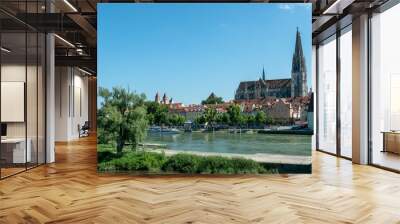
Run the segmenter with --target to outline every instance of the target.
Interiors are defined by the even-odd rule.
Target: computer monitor
[[[7,124],[5,123],[1,123],[1,134],[2,138],[3,136],[7,136]]]

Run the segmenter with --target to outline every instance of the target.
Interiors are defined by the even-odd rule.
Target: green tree
[[[254,126],[255,122],[256,124],[256,119],[254,115],[251,114],[246,117],[246,121],[248,128],[250,125],[250,127]]]
[[[211,104],[220,104],[224,103],[222,97],[218,97],[213,93],[211,93],[209,97],[205,100],[202,101],[202,105]]]
[[[148,114],[153,114],[153,115],[159,110],[160,104],[157,102],[152,101],[149,101],[145,102],[146,109]]]
[[[214,125],[217,117],[217,112],[215,108],[206,108],[204,115],[205,119],[206,122],[210,124],[212,129],[214,129]]]
[[[239,116],[238,123],[240,128],[242,128],[247,122],[247,116],[243,115],[244,114],[239,114]]]
[[[265,112],[261,111],[258,111],[255,116],[255,121],[257,125],[261,126],[265,125],[266,121],[266,116]]]
[[[220,124],[229,124],[229,115],[226,113],[220,113],[218,114],[217,115],[216,122]]]
[[[147,119],[149,124],[152,125],[155,123],[154,116],[154,114],[148,114],[147,112],[146,119]]]
[[[168,113],[168,109],[166,107],[162,106],[161,106],[154,116],[155,116],[155,120],[156,124],[162,126],[160,125],[164,125],[168,126],[169,124]]]
[[[186,121],[185,117],[181,115],[177,114],[169,114],[168,119],[168,123],[173,125],[176,126],[183,126],[185,121]]]
[[[236,105],[230,105],[228,108],[228,112],[227,112],[229,116],[230,123],[235,126],[239,125],[241,121],[241,111],[240,106],[235,104]]]
[[[152,125],[169,125],[169,120],[168,113],[169,113],[167,105],[160,104],[157,102],[150,101],[145,103],[148,116],[149,120],[149,123]]]
[[[228,113],[222,113],[221,118],[221,122],[224,124],[229,124],[230,121]]]
[[[139,95],[121,87],[113,87],[111,91],[106,88],[99,87],[99,95],[102,99],[100,107],[98,110],[98,126],[101,131],[99,134],[99,140],[106,141],[114,141],[116,144],[117,153],[121,154],[126,143],[130,143],[134,149],[137,147],[138,143],[144,139],[146,135],[146,130],[148,125],[148,121],[146,118],[146,108],[144,104],[145,98],[144,94]]]
[[[275,118],[273,118],[270,116],[266,116],[266,123],[270,125],[272,125],[276,123],[274,119]]]
[[[204,124],[206,121],[204,115],[200,115],[202,116],[199,116],[194,119],[194,123],[199,126],[200,125]]]
[[[176,118],[176,125],[179,126],[183,126],[186,121],[186,118],[185,117],[181,115],[177,115]]]

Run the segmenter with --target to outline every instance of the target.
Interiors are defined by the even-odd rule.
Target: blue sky
[[[99,86],[111,88],[115,86],[127,87],[139,93],[145,93],[148,99],[153,100],[157,90],[161,95],[165,92],[177,102],[182,102],[186,104],[199,103],[212,92],[226,100],[233,99],[235,91],[240,81],[258,79],[264,66],[267,79],[290,78],[291,62],[295,44],[296,26],[301,33],[308,74],[308,84],[311,88],[311,4],[195,4],[191,4],[98,4],[98,74]]]

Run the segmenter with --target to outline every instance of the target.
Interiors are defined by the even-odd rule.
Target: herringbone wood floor
[[[210,177],[199,176],[189,177],[139,177],[123,175],[97,175],[96,170],[96,143],[94,138],[87,138],[80,141],[57,145],[57,163],[40,167],[10,178],[0,181],[0,223],[375,223],[400,223],[400,175],[368,166],[351,165],[351,162],[321,153],[315,152],[313,156],[313,175],[305,175]]]

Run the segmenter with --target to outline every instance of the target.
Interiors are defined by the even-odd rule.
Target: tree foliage
[[[184,116],[177,114],[168,114],[167,124],[165,125],[171,126],[169,125],[178,126],[183,126],[186,120]]]
[[[111,91],[106,88],[99,87],[99,95],[102,99],[100,107],[98,110],[98,123],[99,131],[98,136],[100,143],[115,142],[116,144],[117,153],[120,155],[125,144],[130,143],[134,149],[145,137],[147,132],[146,131],[148,124],[146,112],[146,108],[144,104],[145,98],[144,94],[140,95],[121,87],[113,87]]]
[[[160,125],[158,126],[164,125],[168,125],[169,123],[169,115],[168,106],[157,102],[151,102],[149,101],[145,103],[147,111],[147,116],[149,123],[149,124],[154,125]]]
[[[265,112],[261,111],[258,111],[255,116],[255,121],[257,124],[258,125],[265,125],[266,123],[266,116]]]
[[[225,102],[223,100],[222,97],[218,97],[213,93],[211,93],[209,97],[205,100],[204,99],[201,103],[202,105],[213,104],[221,104]]]
[[[206,108],[205,113],[204,111],[204,115],[205,121],[211,126],[209,127],[214,128],[214,125],[216,121],[217,116],[217,112],[216,109],[211,107],[212,108]]]
[[[194,123],[199,126],[200,125],[202,125],[206,123],[206,120],[204,115],[200,115],[202,116],[199,116],[194,119]]]
[[[228,108],[227,113],[228,113],[231,125],[240,125],[242,120],[241,111],[241,109],[239,105],[230,105]]]

